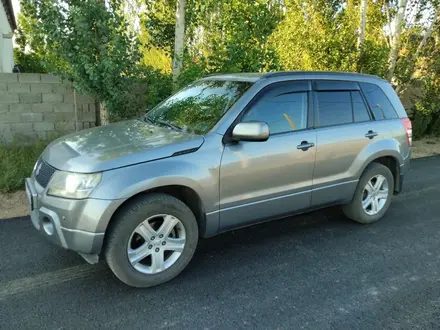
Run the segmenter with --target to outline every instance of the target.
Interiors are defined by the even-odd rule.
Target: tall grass
[[[19,145],[17,142],[10,145],[4,145],[0,144],[0,193],[6,193],[13,192],[17,190],[24,189],[24,178],[29,177],[38,158],[47,145],[51,142],[50,140],[46,141],[37,140],[33,145]]]

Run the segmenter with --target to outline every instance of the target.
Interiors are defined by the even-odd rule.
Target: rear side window
[[[359,83],[364,94],[371,109],[375,119],[378,120],[399,118],[394,108],[389,100],[385,94],[379,86],[373,84],[367,83]]]
[[[371,120],[368,110],[361,95],[359,91],[353,91],[351,93],[353,105],[353,112],[354,122],[362,122]]]
[[[353,122],[353,114],[350,93],[349,91],[327,91],[323,92],[317,92],[316,100],[319,111],[319,125],[324,126],[337,125],[351,123]]]

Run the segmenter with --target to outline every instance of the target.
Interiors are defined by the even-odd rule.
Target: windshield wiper
[[[145,114],[142,118],[142,120],[151,124],[154,124],[154,121],[147,115],[149,114]]]
[[[181,131],[182,131],[182,128],[180,127],[163,120],[158,119],[157,122],[158,123],[162,125],[166,126],[174,130]]]
[[[159,124],[163,126],[166,126],[174,130],[180,131],[184,130],[180,127],[163,120],[158,119],[154,120],[146,114],[142,118],[142,120],[149,123],[153,125],[155,125]]]

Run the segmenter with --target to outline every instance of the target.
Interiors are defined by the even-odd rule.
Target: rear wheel
[[[114,224],[109,230],[105,248],[105,256],[110,268],[119,279],[130,286],[139,287],[151,287],[169,281],[180,273],[187,265],[193,256],[198,240],[198,226],[193,213],[183,202],[171,196],[163,194],[154,194],[132,201],[114,220]]]
[[[354,197],[351,203],[343,206],[343,210],[347,217],[360,223],[367,224],[375,222],[382,218],[390,206],[394,188],[394,179],[392,174],[388,167],[378,163],[371,163],[366,169],[362,175],[356,189]]]

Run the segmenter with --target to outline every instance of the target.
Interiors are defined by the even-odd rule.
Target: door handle
[[[309,148],[314,147],[314,143],[310,143],[307,141],[302,141],[300,145],[297,145],[297,149],[300,149],[304,151],[307,151]]]
[[[377,137],[378,133],[371,130],[369,130],[365,136],[366,137],[370,139],[373,139],[376,135]]]

